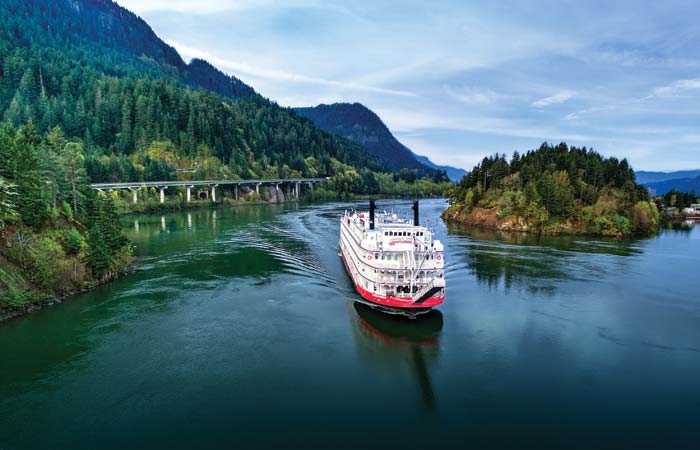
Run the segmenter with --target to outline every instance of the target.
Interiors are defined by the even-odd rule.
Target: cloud
[[[678,80],[670,84],[655,88],[650,94],[642,97],[635,97],[610,103],[610,104],[586,108],[569,114],[563,118],[567,121],[572,121],[580,119],[584,116],[595,113],[608,112],[633,107],[640,113],[642,105],[652,104],[649,102],[660,98],[680,98],[684,92],[696,90],[700,90],[700,78]],[[680,111],[676,110],[670,111],[664,111],[657,109],[653,111],[657,114],[668,113],[675,113],[688,114],[688,111]]]
[[[185,58],[198,58],[203,59],[221,68],[227,68],[237,73],[243,73],[260,78],[282,81],[322,85],[336,88],[360,91],[399,96],[412,97],[416,94],[403,90],[395,90],[351,82],[327,79],[309,76],[281,70],[264,68],[253,66],[245,62],[229,60],[215,56],[207,52],[169,39],[167,43],[172,46]]]
[[[669,85],[664,86],[654,89],[653,95],[657,97],[675,97],[686,91],[700,89],[700,78],[693,79],[687,79],[679,80]]]
[[[460,102],[472,105],[487,105],[501,101],[508,98],[508,96],[494,92],[490,89],[479,89],[471,87],[454,88],[445,84],[444,89],[448,96]]]
[[[392,131],[404,135],[441,130],[462,132],[472,135],[485,135],[533,139],[539,141],[559,141],[598,142],[607,138],[600,136],[568,131],[546,126],[544,127],[525,121],[514,120],[480,115],[476,116],[462,116],[456,117],[443,114],[434,114],[429,112],[413,111],[382,107],[374,109]]]
[[[551,96],[540,99],[533,102],[530,106],[537,108],[544,108],[552,105],[564,103],[574,97],[576,93],[572,91],[562,91]]]

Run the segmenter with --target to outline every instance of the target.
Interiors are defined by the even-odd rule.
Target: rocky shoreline
[[[584,224],[567,221],[554,223],[538,228],[531,227],[524,218],[519,216],[498,217],[497,210],[476,207],[470,209],[463,205],[452,205],[442,213],[442,218],[446,223],[474,227],[493,231],[526,233],[553,236],[591,236],[610,237],[620,239],[625,236],[620,233],[614,234],[597,233],[587,228]]]
[[[89,292],[99,286],[114,281],[122,276],[130,274],[137,270],[133,265],[115,276],[104,279],[87,287],[60,294],[50,295],[40,299],[34,300],[22,305],[16,306],[9,306],[4,308],[0,308],[0,324],[16,318],[22,317],[50,306],[63,303],[78,295]]]

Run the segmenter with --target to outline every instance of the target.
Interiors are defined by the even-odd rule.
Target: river
[[[362,203],[260,206],[124,217],[125,230],[136,245],[138,272],[67,302],[0,325],[0,450],[38,449],[343,448],[691,448],[700,441],[700,227],[662,233],[656,238],[623,242],[590,238],[547,238],[446,227],[438,217],[446,205],[442,199],[421,201],[422,218],[428,218],[446,248],[446,301],[435,312],[415,320],[386,316],[353,301],[358,298],[337,254],[339,213]],[[384,201],[378,207],[410,212],[410,201]]]

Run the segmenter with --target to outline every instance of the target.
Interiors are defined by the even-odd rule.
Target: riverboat
[[[444,301],[445,293],[444,265],[445,265],[443,244],[434,238],[433,232],[426,226],[421,226],[419,222],[419,209],[418,200],[413,203],[413,222],[392,212],[376,212],[375,200],[370,200],[369,212],[347,211],[340,217],[340,255],[358,293],[369,304],[389,312],[399,312],[411,315],[427,312]]]

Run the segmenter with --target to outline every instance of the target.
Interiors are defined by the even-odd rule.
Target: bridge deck
[[[324,178],[290,178],[268,179],[229,180],[189,180],[157,181],[126,182],[118,183],[96,183],[89,185],[93,189],[101,190],[118,189],[131,189],[143,187],[159,187],[180,186],[203,186],[226,185],[245,185],[268,184],[297,183],[314,183],[327,181],[330,177]]]

